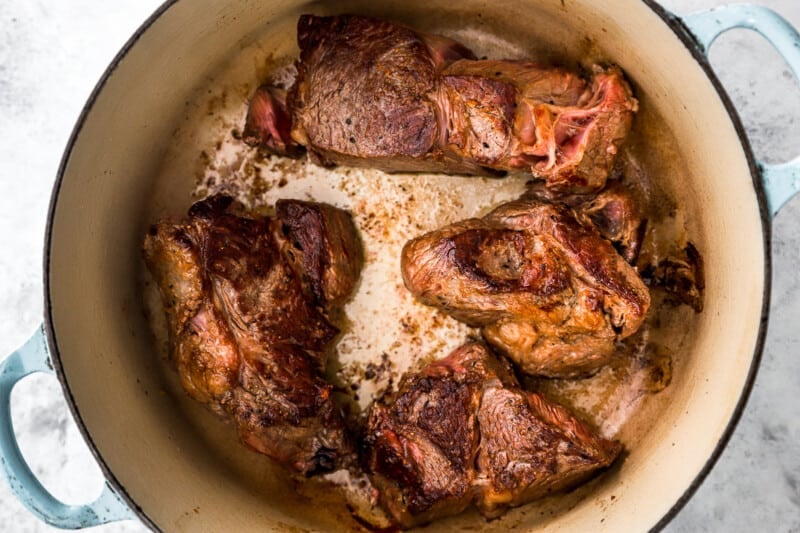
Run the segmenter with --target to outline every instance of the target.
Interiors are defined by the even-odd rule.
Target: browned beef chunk
[[[184,388],[191,397],[233,420],[244,443],[301,473],[308,474],[333,469],[352,449],[341,414],[332,401],[332,387],[319,376],[326,363],[327,352],[339,330],[327,320],[328,302],[343,302],[359,276],[360,261],[341,269],[336,255],[345,250],[354,257],[360,257],[359,241],[347,214],[329,206],[289,200],[281,202],[279,219],[250,217],[236,210],[229,197],[215,196],[193,205],[185,219],[164,219],[151,227],[144,241],[144,258],[159,287],[168,319],[172,357]],[[305,231],[315,234],[316,261],[288,257],[294,239]],[[314,227],[309,229],[293,214],[297,208],[314,221]],[[303,286],[309,282],[313,296]]]
[[[476,60],[467,48],[444,37],[420,33],[396,24],[360,16],[319,17],[305,14],[298,22],[298,76],[286,100],[293,142],[306,147],[316,162],[327,165],[367,166],[388,171],[425,171],[490,175],[512,170],[527,170],[554,188],[575,191],[595,191],[602,188],[638,106],[619,68],[594,67],[589,81],[569,71],[525,61]],[[248,113],[248,142],[279,152],[281,146],[290,146],[275,94],[268,98],[270,105],[262,104],[264,88],[258,90]]]
[[[590,225],[597,229],[602,236],[612,242],[626,261],[631,264],[635,263],[644,240],[647,223],[640,199],[633,192],[618,181],[612,181],[598,194],[587,201],[582,203],[575,209],[576,217],[585,225]]]
[[[600,235],[611,242],[629,264],[635,264],[644,240],[647,223],[642,192],[618,180],[609,180],[603,190],[595,194],[579,194],[563,195],[547,189],[538,182],[529,182],[524,198],[562,204],[571,208],[577,220],[585,226],[596,229]]]
[[[416,375],[406,375],[396,396],[390,400],[374,404],[370,410],[363,450],[367,468],[386,508],[399,523],[406,527],[463,511],[472,502],[476,460],[480,441],[477,420],[484,381],[500,373],[507,379],[512,379],[510,371],[499,360],[489,357],[484,347],[477,344],[469,344],[462,347],[449,357],[428,366]]]
[[[650,295],[636,270],[619,255],[612,245],[593,229],[580,225],[565,207],[529,199],[504,204],[482,219],[469,219],[429,233],[407,243],[402,252],[401,267],[406,286],[421,302],[438,308],[457,319],[481,330],[484,338],[519,365],[527,373],[555,377],[574,377],[593,372],[608,362],[613,354],[616,341],[634,333],[642,324],[650,304]]]
[[[597,435],[564,407],[549,401],[542,395],[513,388],[489,387],[484,393],[478,418],[483,439],[477,461],[479,474],[476,484],[480,492],[476,500],[481,513],[488,517],[497,517],[507,509],[553,493],[573,487],[585,481],[615,460],[623,447],[617,442],[605,439]]]
[[[365,439],[362,445],[362,460],[380,494],[382,504],[400,526],[410,527],[460,512],[473,503],[488,517],[497,516],[508,507],[522,504],[549,492],[569,487],[613,462],[621,448],[618,443],[600,438],[562,407],[547,401],[541,395],[522,391],[507,364],[496,358],[481,344],[467,343],[445,358],[429,365],[416,375],[406,375],[394,397],[373,405],[369,414]]]
[[[363,264],[362,250],[352,218],[345,212],[329,205],[295,200],[279,200],[276,204],[276,220],[285,239],[283,247],[284,256],[288,259],[298,273],[316,302],[323,306],[340,306],[349,298],[353,291]]]
[[[516,91],[512,85],[502,81],[480,76],[464,76],[448,75],[442,77],[438,94],[439,114],[439,134],[438,145],[447,160],[468,161],[484,169],[497,166],[502,167],[502,161],[506,158],[512,143],[514,133],[513,128]]]
[[[535,177],[543,179],[550,188],[569,191],[597,191],[603,187],[638,107],[629,86],[618,68],[594,67],[590,84],[574,73],[562,68],[546,66],[527,61],[506,61],[490,60],[474,61],[460,60],[444,69],[445,81],[455,76],[463,79],[491,81],[506,86],[505,98],[498,98],[493,92],[473,93],[462,91],[462,96],[472,107],[479,101],[486,107],[484,114],[503,118],[502,122],[496,121],[494,128],[478,128],[479,137],[490,146],[501,136],[505,141],[503,154],[489,162],[477,161],[482,165],[498,170],[529,170]],[[481,151],[473,150],[461,156],[474,159]],[[460,98],[450,92],[448,99],[453,103]],[[448,108],[452,110],[459,109],[451,103]],[[508,117],[509,106],[514,112]]]
[[[346,164],[352,166],[373,166],[390,170],[427,170],[425,156],[433,149],[436,133],[434,101],[426,97],[436,88],[436,66],[424,40],[412,30],[386,22],[354,16],[324,17],[305,15],[298,21],[298,42],[301,52],[298,64],[298,77],[290,92],[289,103],[293,116],[292,138],[309,149],[314,159],[323,164]]]

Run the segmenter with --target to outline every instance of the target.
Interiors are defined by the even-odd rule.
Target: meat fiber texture
[[[276,204],[276,217],[250,217],[235,208],[228,197],[214,196],[193,205],[186,218],[161,220],[151,227],[144,241],[144,258],[159,288],[168,321],[171,355],[184,389],[191,397],[232,421],[245,445],[304,475],[337,469],[354,451],[341,414],[332,399],[332,386],[321,378],[331,344],[339,330],[328,320],[328,311],[343,304],[353,290],[362,266],[362,251],[354,225],[348,213],[324,204],[283,199]]]
[[[379,489],[381,503],[400,526],[411,527],[463,511],[473,503],[487,517],[497,517],[509,508],[583,482],[616,459],[622,449],[620,443],[601,438],[567,410],[536,393],[522,390],[507,363],[493,356],[484,345],[472,342],[459,347],[447,357],[429,365],[415,375],[406,375],[395,396],[373,405],[370,412],[361,457],[375,486]]]
[[[473,327],[479,327],[485,340],[516,363],[526,373],[551,377],[578,377],[590,374],[609,362],[615,351],[615,343],[633,334],[642,325],[650,305],[650,293],[638,273],[594,227],[581,225],[565,206],[530,198],[504,204],[483,218],[460,221],[412,240],[403,249],[401,261],[402,273],[406,286],[422,303],[433,306]]]
[[[400,25],[365,17],[348,15],[328,17],[302,15],[298,23],[298,43],[301,51],[297,66],[298,76],[288,93],[267,85],[260,87],[252,97],[244,130],[245,141],[277,154],[295,156],[305,147],[313,161],[325,165],[343,165],[376,168],[391,172],[437,172],[480,175],[501,175],[507,171],[527,171],[555,190],[573,192],[602,190],[639,105],[618,67],[593,66],[589,81],[563,68],[545,66],[530,61],[476,60],[474,54],[461,44],[441,36],[421,33]]]

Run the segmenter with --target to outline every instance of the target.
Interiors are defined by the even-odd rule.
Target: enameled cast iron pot
[[[289,0],[167,1],[131,39],[106,72],[83,111],[64,155],[52,198],[44,255],[45,315],[42,329],[0,365],[0,442],[4,472],[15,493],[39,518],[59,527],[78,528],[135,517],[157,531],[199,531],[332,530],[338,521],[323,505],[304,505],[266,465],[257,484],[242,482],[187,425],[169,395],[162,394],[136,282],[145,202],[149,201],[156,171],[185,101],[211,70],[256,39],[285,45],[294,39],[293,24],[300,13],[360,12],[408,22],[444,20],[464,26],[481,23],[501,32],[551,25],[576,39],[588,37],[627,73],[673,133],[686,172],[675,178],[698,228],[706,269],[705,311],[697,317],[686,365],[670,386],[671,400],[621,463],[569,510],[544,516],[517,508],[502,520],[487,523],[472,513],[434,525],[453,531],[469,525],[488,530],[549,527],[548,531],[642,531],[663,526],[692,494],[719,455],[739,417],[753,381],[765,335],[770,276],[770,219],[800,187],[800,159],[774,167],[755,160],[738,116],[710,68],[705,53],[718,34],[735,27],[752,28],[766,37],[800,75],[800,35],[775,13],[755,6],[733,5],[677,19],[649,0],[540,0],[491,2],[435,0],[421,2],[305,3]],[[26,465],[14,440],[8,399],[15,383],[29,373],[56,372],[74,417],[108,480],[100,499],[83,506],[64,505],[49,495]]]

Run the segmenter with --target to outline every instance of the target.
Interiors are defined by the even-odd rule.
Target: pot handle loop
[[[714,41],[719,35],[731,29],[742,28],[756,31],[768,40],[783,58],[792,70],[796,79],[800,81],[800,33],[785,19],[769,8],[748,4],[731,4],[691,14],[681,17],[683,22],[702,47],[702,51],[706,54]],[[800,155],[793,160],[780,164],[770,164],[759,161],[758,165],[761,171],[762,180],[770,213],[773,218],[784,204],[800,191]]]
[[[106,482],[99,497],[95,501],[85,505],[68,505],[58,500],[41,484],[26,462],[17,444],[11,418],[10,398],[12,389],[23,378],[33,373],[39,372],[54,374],[49,358],[43,326],[40,327],[34,335],[21,347],[0,363],[0,461],[3,473],[12,491],[25,506],[36,516],[50,525],[64,529],[77,529],[94,526],[116,521],[137,518]]]

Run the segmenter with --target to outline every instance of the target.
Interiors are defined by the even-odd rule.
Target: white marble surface
[[[0,357],[18,347],[42,321],[41,255],[47,205],[60,157],[78,113],[103,70],[129,36],[161,2],[154,0],[69,0],[1,0],[0,7],[0,182],[3,192],[0,199]],[[800,356],[800,330],[797,325],[800,312],[800,199],[785,206],[774,224],[774,288],[771,321],[763,362],[751,399],[739,425],[721,459],[691,501],[665,529],[670,532],[800,532]],[[755,35],[741,31],[724,36],[712,50],[712,61],[741,112],[758,156],[779,162],[800,153],[800,92],[779,57]],[[15,423],[21,446],[45,484],[58,496],[71,503],[86,502],[98,493],[102,479],[66,408],[56,379],[37,375],[24,381],[15,391],[12,402]],[[37,533],[54,530],[32,517],[0,482],[0,531]],[[662,0],[664,6],[680,14],[725,3],[719,0]],[[800,28],[800,2],[796,0],[759,0],[761,4],[773,7]],[[140,523],[128,522],[97,527],[96,532],[139,532],[147,530]]]

